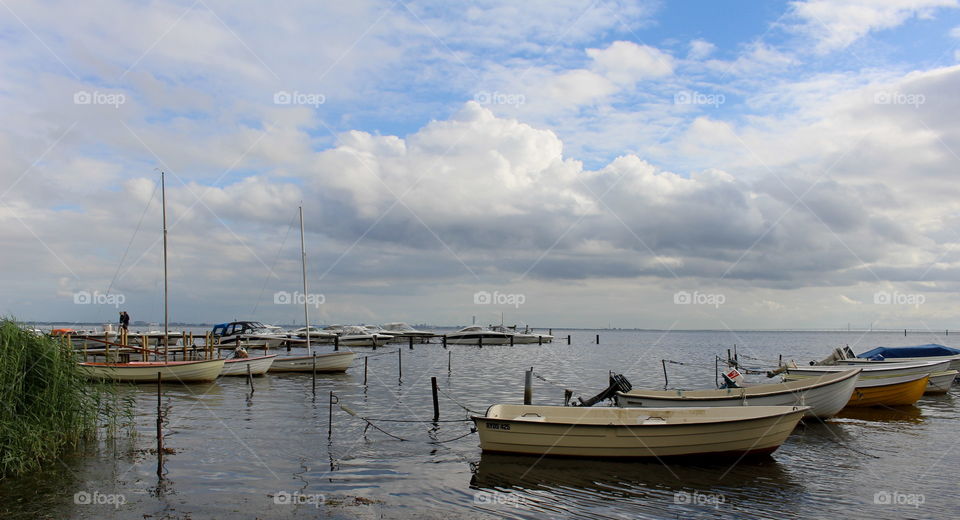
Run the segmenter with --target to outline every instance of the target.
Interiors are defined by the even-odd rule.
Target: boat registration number
[[[487,429],[499,430],[503,430],[510,431],[510,424],[506,423],[501,423],[487,422],[486,425]]]

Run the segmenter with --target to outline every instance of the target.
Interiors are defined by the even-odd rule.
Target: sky
[[[230,2],[213,0],[52,2],[0,1],[0,311],[26,321],[112,322],[123,309],[135,320],[163,322],[162,171],[166,182],[170,320],[194,323],[252,319],[273,323],[302,323],[305,299],[312,323],[516,323],[539,327],[634,327],[658,329],[907,328],[933,331],[960,327],[960,9],[958,0],[651,1],[472,1]],[[308,289],[303,295],[298,208],[303,205]]]

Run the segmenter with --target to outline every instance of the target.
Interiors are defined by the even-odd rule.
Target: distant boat
[[[228,323],[215,324],[212,330],[213,335],[221,346],[242,345],[246,347],[261,348],[278,348],[284,345],[288,338],[284,335],[277,332],[278,328],[269,326],[257,321],[236,321]]]
[[[270,355],[242,358],[234,358],[226,359],[220,376],[245,376],[249,374],[255,376],[266,374],[271,367],[277,357],[276,353]]]
[[[393,335],[397,338],[405,339],[411,337],[421,341],[425,341],[430,338],[435,337],[436,333],[416,329],[404,322],[393,322],[391,323],[387,323],[382,326],[382,331]]]
[[[771,453],[784,442],[807,411],[809,407],[777,406],[751,406],[696,408],[600,408],[496,404],[490,407],[484,416],[472,416],[479,433],[481,449],[485,452],[498,452],[547,456],[605,457],[618,458],[712,455],[736,456]]]
[[[505,327],[501,325],[491,327],[491,330],[509,335],[507,343],[511,343],[510,338],[512,337],[512,344],[532,344],[549,343],[553,341],[554,336],[547,333],[541,334],[530,332],[528,328],[523,332],[518,331],[516,327]]]
[[[510,337],[506,333],[489,330],[479,326],[469,326],[453,333],[446,334],[446,344],[485,345],[501,345],[510,343]]]
[[[849,407],[889,406],[906,406],[915,404],[925,392],[929,379],[929,375],[921,374],[878,379],[861,382],[853,393],[847,405]]]
[[[119,382],[140,383],[156,383],[159,372],[161,381],[181,383],[207,382],[215,380],[223,370],[226,360],[222,359],[195,361],[172,361],[168,362],[158,361],[119,363],[92,363],[82,362],[78,364],[81,372],[87,378],[93,380],[110,380]]]
[[[835,415],[846,406],[855,389],[861,370],[856,368],[845,371],[783,383],[764,384],[737,388],[694,390],[632,390],[628,392],[616,392],[616,402],[618,406],[654,408],[681,407],[754,406],[809,406],[804,417],[814,417],[825,418]]]

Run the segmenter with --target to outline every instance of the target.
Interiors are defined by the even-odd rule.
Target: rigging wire
[[[273,267],[274,268],[281,254],[292,229],[294,222],[296,219],[296,215],[292,217],[285,236],[270,266],[262,287],[257,299],[251,315],[255,316],[263,294],[270,279],[271,275],[275,275]]]

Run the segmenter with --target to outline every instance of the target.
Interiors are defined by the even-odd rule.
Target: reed
[[[82,376],[77,367],[77,358],[71,346],[60,341],[25,330],[13,319],[3,317],[0,323],[0,477],[15,476],[38,469],[44,463],[55,459],[65,450],[76,446],[85,439],[95,438],[101,427],[110,437],[116,433],[122,420],[131,416],[130,402],[119,398],[114,386],[107,384],[90,385]]]

